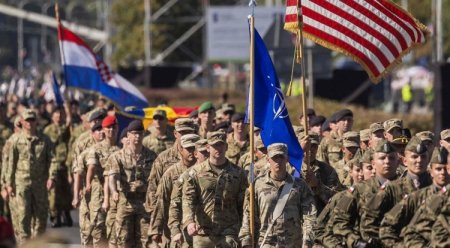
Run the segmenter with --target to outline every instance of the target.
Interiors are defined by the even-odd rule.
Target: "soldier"
[[[236,113],[232,116],[231,123],[231,127],[233,128],[233,132],[229,134],[227,138],[228,148],[226,154],[227,159],[233,164],[237,164],[240,158],[244,154],[249,151],[249,145],[248,126],[244,123],[245,115],[241,113]]]
[[[183,229],[187,228],[188,235],[193,236],[193,247],[240,247],[237,238],[242,217],[243,206],[245,191],[247,187],[247,179],[243,170],[236,165],[231,163],[225,156],[227,147],[226,138],[226,134],[222,132],[210,132],[207,137],[208,141],[208,150],[210,154],[209,159],[201,163],[194,166],[189,172],[189,178],[184,182],[182,202],[183,210]]]
[[[268,153],[267,160],[270,167],[269,171],[255,180],[255,240],[258,247],[312,247],[314,235],[312,230],[317,212],[315,208],[313,193],[307,185],[302,179],[295,179],[287,173],[286,166],[288,159],[288,152],[287,145],[282,143],[275,143],[268,146]],[[251,247],[251,242],[249,222],[249,208],[247,204],[245,209],[242,226],[239,235],[243,247]],[[249,194],[245,194],[247,198],[246,202],[249,202]]]
[[[333,117],[330,123],[334,121],[336,124],[336,131],[332,131],[329,137],[322,140],[319,146],[317,155],[317,159],[330,165],[334,168],[336,164],[342,157],[342,138],[344,133],[351,131],[353,124],[353,114],[351,110],[345,109],[337,112],[333,114]]]
[[[8,194],[15,207],[11,209],[17,221],[14,225],[16,237],[19,244],[30,238],[33,230],[37,236],[45,232],[48,212],[48,196],[47,191],[53,187],[55,180],[56,171],[58,166],[54,158],[53,148],[51,142],[47,136],[37,133],[36,128],[36,113],[26,108],[22,113],[22,130],[14,140],[9,151],[7,169],[5,176],[5,183]],[[34,218],[34,224],[31,223]]]
[[[268,168],[266,160],[267,150],[262,141],[261,137],[259,135],[255,137],[255,141],[254,157],[255,161],[254,162],[254,175],[255,177],[262,173],[263,172],[265,172]],[[249,152],[245,154],[241,158],[238,164],[241,168],[243,168],[247,176],[249,177],[250,166],[251,162],[251,157],[250,150]]]
[[[150,228],[148,233],[154,242],[159,243],[163,242],[161,238],[163,233],[170,238],[174,244],[180,244],[184,241],[181,232],[175,233],[171,233],[168,229],[168,225],[166,225],[168,218],[169,207],[171,203],[171,195],[174,183],[178,180],[182,173],[195,164],[196,160],[194,155],[195,149],[195,143],[201,138],[195,134],[186,134],[181,137],[180,144],[182,148],[180,152],[181,160],[173,166],[172,166],[164,173],[158,186],[156,195],[157,199],[157,203],[152,214]]]
[[[384,140],[384,128],[382,124],[380,123],[372,123],[369,128],[370,130],[369,147],[373,149],[375,149],[380,141],[383,140]]]
[[[222,118],[224,122],[226,122],[231,123],[231,119],[233,115],[235,112],[235,106],[233,104],[227,103],[223,103],[221,107],[222,113]]]
[[[440,144],[441,146],[446,148],[448,152],[449,150],[450,152],[450,129],[446,129],[446,130],[441,131],[440,136]]]
[[[380,227],[380,238],[383,244],[387,247],[403,247],[403,239],[406,228],[422,202],[431,195],[440,191],[445,185],[449,183],[449,175],[447,171],[447,158],[448,154],[445,149],[436,149],[433,153],[428,171],[433,179],[433,183],[429,186],[405,196],[405,197],[388,212],[385,215]]]
[[[109,183],[113,200],[117,202],[117,211],[115,223],[115,227],[117,239],[117,245],[120,247],[147,247],[149,242],[147,234],[150,220],[150,216],[145,210],[144,204],[150,171],[153,163],[156,158],[156,154],[147,148],[143,147],[142,142],[144,129],[141,121],[135,120],[128,125],[127,130],[128,145],[123,149],[111,155],[109,161],[111,168],[109,172]]]
[[[450,203],[447,201],[442,208],[442,209],[439,215],[437,216],[432,228],[431,239],[431,247],[438,247],[436,248],[445,247],[449,247],[450,245],[450,225],[449,227],[450,219]]]
[[[110,155],[120,149],[114,144],[116,143],[118,127],[116,119],[114,116],[106,116],[102,122],[102,131],[105,137],[101,142],[97,143],[89,148],[85,158],[87,167],[87,171],[80,171],[80,175],[86,175],[85,183],[86,182],[85,192],[86,196],[89,200],[88,204],[90,225],[89,223],[89,233],[92,238],[94,247],[103,247],[106,243],[106,228],[105,224],[106,218],[106,213],[109,207],[109,202],[105,196],[110,197],[108,193],[109,189],[104,177],[105,173],[104,170],[107,165],[107,161]]]
[[[189,117],[193,122],[196,126],[200,126],[200,121],[199,119],[198,110],[196,110],[192,111],[189,115]]]
[[[334,194],[339,191],[344,189],[340,182],[337,174],[334,168],[327,164],[323,162],[316,159],[316,154],[318,150],[319,144],[319,138],[318,134],[312,133],[309,134],[308,137],[303,137],[304,133],[300,133],[302,134],[298,137],[303,141],[301,143],[304,150],[308,149],[308,145],[309,147],[309,167],[306,163],[306,155],[304,158],[302,168],[302,173],[306,182],[313,192],[316,202],[317,209],[319,214],[325,206],[329,201]],[[305,142],[307,141],[309,145]]]
[[[169,148],[173,146],[175,139],[173,132],[173,129],[168,123],[166,111],[162,110],[155,110],[153,114],[153,120],[152,125],[147,129],[150,133],[148,136],[144,137],[143,144],[144,146],[158,154]]]
[[[195,125],[191,119],[187,118],[180,118],[175,121],[175,128],[174,135],[176,139],[175,144],[170,148],[160,154],[159,154],[157,158],[153,164],[153,168],[150,174],[148,187],[147,191],[146,208],[147,212],[151,213],[153,208],[156,203],[156,198],[155,196],[159,182],[162,176],[167,169],[174,164],[180,161],[180,152],[181,148],[180,141],[182,135],[194,133],[196,129]]]
[[[306,112],[306,120],[308,123],[309,124],[312,117],[316,116],[315,110],[311,108],[308,108]],[[301,127],[303,127],[304,123],[304,121],[305,117],[303,113],[301,113],[299,117],[300,128]]]
[[[403,164],[403,159],[405,155],[405,149],[410,139],[405,136],[402,135],[393,139],[391,143],[394,147],[397,153],[398,158],[399,162],[399,165],[397,170],[397,174],[402,177],[406,173],[407,169],[406,165]]]
[[[361,236],[360,232],[361,212],[362,206],[366,204],[368,198],[370,198],[377,192],[381,185],[387,184],[391,180],[395,180],[397,177],[396,171],[398,163],[397,156],[394,149],[389,142],[382,140],[374,150],[371,161],[372,165],[375,170],[375,177],[350,187],[344,194],[334,209],[334,217],[330,224],[333,228],[333,234],[343,236],[346,246],[349,247],[364,247],[356,245],[366,245],[368,240],[364,241]]]
[[[12,134],[12,129],[10,125],[7,121],[6,110],[7,105],[3,102],[0,102],[0,151],[3,151],[3,147],[5,146],[7,141]],[[5,216],[9,214],[7,210],[7,204],[4,204],[3,200],[4,199],[0,198],[0,216]],[[0,167],[2,171],[2,175],[3,173],[3,167],[6,167],[6,163],[2,163],[3,159],[3,157],[5,153],[1,153],[3,154],[0,154]],[[1,190],[3,191],[3,189],[0,189]]]
[[[200,139],[196,142],[195,143],[195,150],[194,155],[198,164],[208,159],[209,155],[209,153],[207,149],[207,139]]]
[[[360,147],[362,153],[368,149],[369,149],[370,132],[371,132],[370,129],[362,129],[364,130],[360,130],[359,134],[360,138]]]
[[[214,127],[214,125],[213,121],[215,117],[215,109],[212,103],[208,101],[203,103],[202,103],[198,109],[199,127],[199,131],[198,133],[202,139],[207,137],[207,133],[213,131]]]
[[[361,224],[361,232],[365,240],[373,239],[377,243],[379,243],[379,228],[381,221],[385,214],[395,206],[406,195],[425,187],[431,184],[431,178],[427,171],[427,163],[428,161],[426,148],[418,137],[413,137],[409,142],[405,149],[405,157],[403,158],[403,162],[407,167],[408,171],[406,176],[400,179],[386,185],[382,185],[376,195],[369,200],[363,208],[363,212]]]
[[[360,140],[360,138],[358,132],[351,131],[347,132],[343,135],[342,150],[343,154],[343,158],[337,162],[334,168],[335,168],[337,173],[339,177],[340,182],[346,186],[350,186],[350,180],[346,178],[348,177],[349,168],[347,165],[348,162],[353,159],[359,150]]]
[[[51,116],[52,123],[45,127],[43,133],[49,137],[52,142],[55,149],[55,159],[58,164],[58,168],[56,175],[55,187],[49,191],[50,220],[52,228],[61,226],[61,215],[64,214],[65,225],[72,226],[72,220],[70,215],[71,205],[71,188],[68,180],[70,172],[66,165],[67,154],[69,153],[67,145],[70,139],[71,117],[68,106],[65,106],[66,112],[64,117],[64,108],[55,108],[52,113]]]
[[[319,134],[319,136],[320,136],[322,132],[322,128],[321,130],[323,124],[326,120],[325,117],[320,115],[321,116],[312,116],[309,121],[309,131],[312,132]]]
[[[387,120],[383,123],[384,133],[384,138],[389,141],[391,141],[396,137],[400,136],[403,128],[403,124],[402,120],[394,118],[394,119]]]
[[[434,139],[434,133],[429,131],[423,131],[415,134],[415,136],[419,137],[424,145],[427,147],[428,154],[428,158],[431,159],[431,156],[434,149],[434,143],[433,145]]]

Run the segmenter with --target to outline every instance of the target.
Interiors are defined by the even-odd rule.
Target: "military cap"
[[[372,160],[373,151],[371,149],[367,149],[367,151],[366,149],[360,159],[362,163],[368,163],[370,164]]]
[[[320,143],[320,135],[314,132],[309,132],[308,134],[310,143],[313,144],[319,145]],[[304,139],[302,138],[306,135],[305,134],[304,132],[300,132],[297,136],[299,140]]]
[[[403,123],[401,119],[393,118],[395,119],[390,119],[385,121],[383,124],[384,130],[387,132],[394,128],[398,128],[402,129],[403,127]]]
[[[371,130],[369,129],[362,129],[364,130],[360,130],[359,134],[360,136],[360,140],[364,142],[369,140],[370,138]]]
[[[422,142],[423,141],[433,141],[434,137],[434,133],[430,131],[424,131],[416,133],[416,136],[420,138]]]
[[[127,135],[128,130],[126,126],[121,132],[119,138],[119,140],[121,140],[127,136]]]
[[[422,154],[426,152],[427,152],[427,148],[422,142],[420,138],[416,136],[415,136],[411,138],[411,139],[408,143],[405,148],[405,151],[410,151],[418,154]]]
[[[90,112],[89,115],[88,121],[91,122],[98,120],[101,120],[106,117],[107,113],[105,109],[101,108],[97,108],[99,109],[95,109]]]
[[[102,122],[102,127],[105,128],[112,126],[117,124],[117,120],[115,116],[108,116],[104,118]]]
[[[382,123],[378,123],[379,122],[375,123],[372,123],[369,127],[371,133],[374,133],[381,130],[384,131],[384,128]]]
[[[343,109],[338,111],[333,114],[333,120],[330,121],[335,122],[337,122],[344,118],[345,117],[353,117],[353,112],[351,110],[347,109]]]
[[[97,131],[102,129],[102,121],[100,120],[95,120],[94,124],[91,128],[91,131]]]
[[[187,118],[179,118],[175,120],[175,129],[177,132],[186,131],[195,131],[194,123],[191,119]]]
[[[256,149],[261,149],[265,148],[265,147],[261,138],[260,135],[258,135],[255,140],[255,145]]]
[[[310,127],[311,126],[316,126],[320,125],[321,126],[326,120],[327,119],[323,116],[319,115],[320,116],[311,116],[309,120]]]
[[[210,110],[214,110],[215,109],[212,103],[213,102],[207,101],[203,103],[199,106],[198,111],[198,113],[202,113]]]
[[[225,143],[226,143],[226,133],[222,131],[216,131],[212,132],[208,132],[207,135],[208,144],[213,145],[220,142]]]
[[[245,114],[241,113],[237,113],[233,114],[233,115],[231,119],[232,122],[237,122],[246,120],[245,119]]]
[[[216,118],[222,117],[224,113],[223,110],[224,109],[217,109],[216,112]]]
[[[435,148],[433,152],[431,157],[430,164],[447,164],[448,160],[448,152],[445,148],[441,147],[439,148]]]
[[[234,112],[235,110],[235,106],[232,104],[228,103],[224,103],[221,108],[221,109],[225,115],[226,112]]]
[[[144,127],[141,120],[133,120],[132,123],[131,121],[127,127],[127,132],[138,131],[144,131]]]
[[[21,115],[23,119],[24,120],[35,119],[37,118],[36,113],[36,112],[30,109],[27,109],[23,110],[23,111]]]
[[[166,111],[159,109],[155,110],[153,113],[153,117],[151,118],[155,119],[156,116],[162,117],[162,118],[166,119],[167,117]]]
[[[288,148],[286,144],[282,143],[274,143],[270,145],[269,145],[267,149],[268,151],[268,155],[271,159],[272,158],[277,155],[281,155],[286,156],[288,155]]]
[[[193,111],[189,113],[189,118],[194,118],[198,117],[198,110],[193,110]]]
[[[215,131],[222,130],[227,131],[230,126],[231,125],[227,122],[221,122],[215,126],[214,129]]]
[[[353,169],[355,167],[362,168],[362,161],[358,158],[355,158],[351,159],[351,160],[347,162],[346,166],[347,166],[351,169]]]
[[[391,143],[386,140],[381,140],[383,141],[378,142],[378,144],[374,150],[374,153],[392,153],[396,151],[394,147],[393,147]]]
[[[358,132],[353,131],[349,131],[349,132],[344,133],[343,138],[343,146],[346,147],[359,147],[360,145],[360,138]]]
[[[440,134],[441,140],[446,140],[450,138],[450,129],[446,129],[442,131],[441,132]]]
[[[330,131],[331,130],[330,126],[330,122],[331,118],[330,120],[331,116],[330,118],[326,119],[324,123],[323,123],[321,128],[322,132],[326,131]]]
[[[186,134],[181,137],[180,143],[183,148],[195,147],[195,144],[200,138],[201,137],[196,134]]]
[[[200,152],[207,151],[206,144],[208,143],[207,140],[208,139],[200,139],[195,142],[195,144],[196,150]]]
[[[313,116],[315,116],[316,115],[315,110],[311,108],[307,108],[306,113],[308,117]],[[303,117],[303,113],[301,113],[300,116],[301,119]]]

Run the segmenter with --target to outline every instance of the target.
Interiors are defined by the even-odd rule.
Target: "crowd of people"
[[[305,155],[300,175],[290,163],[287,144],[280,143],[264,144],[256,127],[254,134],[254,151],[250,151],[249,139],[251,135],[243,113],[236,112],[234,105],[227,103],[216,106],[211,102],[204,102],[186,118],[179,118],[170,123],[164,110],[154,110],[151,125],[145,127],[141,120],[132,121],[120,131],[114,105],[101,97],[93,104],[67,100],[63,106],[58,106],[52,101],[30,101],[11,96],[0,103],[1,194],[2,198],[1,214],[12,222],[16,244],[22,245],[32,238],[45,233],[48,219],[54,228],[74,225],[69,212],[78,207],[81,243],[85,247],[252,247],[252,243],[260,247],[450,247],[450,204],[449,197],[450,170],[448,150],[450,146],[450,129],[444,130],[436,137],[430,130],[412,134],[399,118],[369,125],[365,130],[353,131],[353,112],[347,109],[340,110],[327,118],[317,115],[312,108],[299,118],[299,123],[308,123],[308,136],[303,125],[293,127]],[[251,211],[249,187],[254,174],[254,211]]]

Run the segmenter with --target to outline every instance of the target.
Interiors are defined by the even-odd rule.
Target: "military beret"
[[[112,126],[117,124],[117,120],[115,116],[114,116],[108,115],[110,116],[105,117],[102,122],[102,127],[105,128]]]
[[[267,149],[269,158],[272,158],[277,155],[281,155],[286,156],[288,155],[288,148],[286,144],[282,143],[274,143],[270,145],[269,145]]]
[[[255,145],[256,149],[261,149],[265,148],[265,147],[261,138],[260,135],[258,135],[255,140]]]
[[[243,113],[237,113],[233,114],[233,115],[231,119],[232,122],[237,122],[246,120],[245,119],[245,114]]]
[[[133,120],[132,123],[131,121],[127,127],[127,132],[138,131],[144,131],[144,127],[141,120]]]
[[[395,148],[393,147],[391,143],[386,140],[383,140],[379,142],[378,143],[375,149],[374,148],[374,153],[391,153],[396,152]]]
[[[344,118],[345,117],[353,117],[353,112],[351,110],[347,109],[343,109],[336,112],[332,115],[333,119],[332,122],[337,122]]]
[[[418,154],[422,154],[426,152],[427,152],[427,148],[422,142],[420,138],[416,136],[415,136],[411,138],[411,139],[408,143],[405,148],[405,151],[408,151],[413,152]]]
[[[153,117],[151,118],[156,119],[154,118],[158,116],[163,118],[166,119],[167,117],[166,111],[159,109],[155,110],[153,113]]]
[[[381,130],[384,131],[384,128],[382,123],[372,123],[369,127],[371,133],[374,133]]]
[[[315,116],[316,115],[315,110],[311,108],[307,108],[306,112],[308,117],[313,116]],[[301,113],[300,116],[301,119],[303,117],[303,113]]]
[[[207,150],[206,146],[207,142],[207,139],[199,139],[199,140],[195,142],[195,146],[197,151],[202,152]]]
[[[213,145],[220,142],[225,143],[226,143],[226,133],[222,131],[216,131],[212,132],[208,132],[207,135],[208,144]]]
[[[231,125],[227,122],[221,122],[215,126],[214,129],[215,131],[222,130],[227,131],[230,126]]]
[[[201,137],[196,134],[186,134],[182,136],[181,135],[180,145],[184,148],[195,147],[195,144],[200,138]]]
[[[127,135],[128,130],[126,126],[121,132],[119,138],[121,140],[127,136]]]
[[[331,130],[330,126],[330,122],[331,118],[330,120],[331,116],[330,118],[326,119],[324,123],[322,125],[321,130],[322,132],[326,131],[330,131]]]
[[[360,140],[364,142],[369,140],[370,138],[371,130],[369,129],[362,129],[364,130],[360,130],[359,134],[360,136]]]
[[[362,163],[368,163],[370,164],[372,160],[373,151],[371,149],[367,149],[367,151],[366,149],[360,159]]]
[[[189,118],[194,118],[198,117],[198,110],[193,110],[193,111],[189,113]]]
[[[107,113],[105,109],[101,108],[97,108],[99,109],[94,109],[94,110],[90,112],[88,120],[90,122],[98,120],[101,120],[106,117]]]
[[[360,145],[360,138],[358,132],[353,131],[349,131],[349,132],[344,133],[343,138],[343,146],[346,147],[359,147]]]
[[[442,131],[441,132],[440,134],[441,140],[446,140],[450,138],[450,129],[446,129]]]
[[[27,109],[23,110],[23,111],[21,115],[23,119],[23,120],[36,119],[37,117],[36,112],[30,109]]]
[[[322,125],[326,120],[327,119],[323,116],[319,115],[320,116],[311,116],[309,120],[310,124],[310,126],[318,126],[318,125],[322,126]]]
[[[212,103],[213,102],[207,101],[203,103],[199,106],[198,111],[198,113],[202,113],[210,110],[214,110],[215,109]]]
[[[193,120],[189,118],[179,118],[175,120],[175,129],[177,132],[186,131],[190,131],[195,132],[195,126]]]
[[[448,151],[443,147],[439,147],[441,148],[435,148],[433,152],[431,157],[430,164],[447,164],[448,160]]]
[[[433,141],[434,137],[434,133],[430,131],[424,131],[416,133],[416,136],[420,138],[422,142],[423,141]]]
[[[95,120],[94,124],[91,128],[91,131],[97,131],[102,129],[102,121],[100,120]]]
[[[386,120],[383,124],[384,130],[387,132],[394,128],[398,128],[402,129],[403,127],[403,123],[401,119],[393,118],[395,119]]]

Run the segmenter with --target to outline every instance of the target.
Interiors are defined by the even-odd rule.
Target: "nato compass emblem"
[[[273,98],[273,113],[274,115],[273,120],[277,119],[278,118],[283,119],[288,117],[288,114],[286,105],[283,96],[283,94],[280,87],[275,87],[271,82],[271,86],[274,87],[275,90]],[[269,75],[268,78],[270,79]]]

